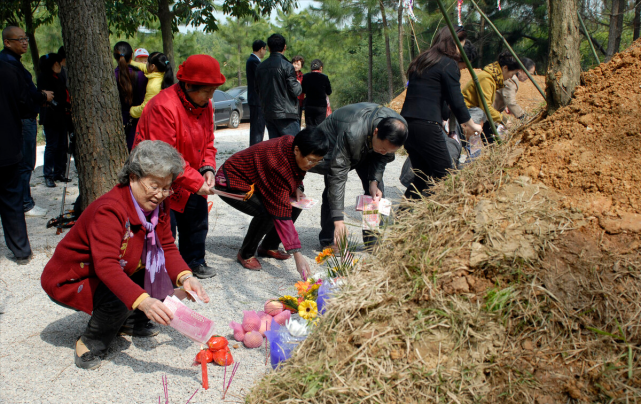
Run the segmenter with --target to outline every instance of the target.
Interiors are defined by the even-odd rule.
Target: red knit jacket
[[[146,232],[136,212],[131,196],[129,186],[118,185],[91,204],[82,214],[76,223],[58,244],[52,257],[46,265],[41,276],[41,284],[46,293],[54,300],[90,314],[93,310],[93,297],[96,289],[102,281],[130,310],[136,302],[146,291],[130,279],[131,275],[141,268],[142,253]],[[162,206],[156,230],[164,252],[167,271],[173,283],[189,269],[175,245],[171,232],[169,211],[167,199]]]
[[[276,229],[286,250],[291,251],[301,248],[299,238],[292,221],[292,207],[289,196],[294,196],[297,188],[301,186],[306,172],[298,167],[293,150],[294,136],[283,136],[278,138],[261,142],[234,154],[220,168],[216,176],[216,185],[230,191],[245,193],[249,191],[252,184],[267,212],[273,216]]]
[[[204,184],[203,169],[208,168],[215,173],[216,167],[215,157],[217,151],[214,145],[214,132],[213,107],[211,101],[205,108],[198,108],[192,105],[186,98],[178,83],[160,92],[150,100],[146,106],[138,123],[133,147],[144,140],[161,140],[169,144],[178,150],[185,160],[184,174],[178,177],[174,182],[171,208],[176,211],[183,212],[189,196],[197,192]]]

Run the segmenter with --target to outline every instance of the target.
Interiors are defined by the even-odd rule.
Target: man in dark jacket
[[[296,77],[294,68],[290,61],[285,58],[283,54],[287,47],[285,39],[281,34],[274,34],[269,37],[267,43],[271,55],[257,67],[256,74],[256,89],[260,97],[261,105],[270,139],[286,135],[296,135],[300,130],[300,124],[298,110],[298,96],[302,93],[302,88]]]
[[[373,103],[358,103],[339,108],[314,129],[326,135],[330,142],[330,149],[321,163],[308,171],[324,175],[325,187],[322,195],[320,245],[325,247],[330,245],[346,231],[344,223],[344,207],[345,187],[349,171],[355,170],[361,180],[365,194],[377,200],[383,197],[384,188],[383,175],[386,164],[394,160],[396,151],[405,143],[408,134],[407,123],[396,111]],[[366,245],[375,242],[374,235],[364,229],[363,236]]]
[[[31,252],[23,207],[23,197],[19,167],[23,159],[22,154],[23,145],[21,116],[29,111],[31,101],[29,91],[22,77],[22,72],[15,67],[5,62],[0,61],[0,120],[3,126],[0,132],[0,141],[2,145],[0,149],[0,217],[7,247],[13,252],[19,264],[25,264],[30,260]]]
[[[29,40],[24,30],[14,26],[9,26],[2,31],[2,36],[4,48],[0,53],[0,60],[9,63],[17,68],[30,93],[30,106],[22,117],[23,146],[22,151],[23,158],[19,168],[23,198],[23,208],[26,215],[33,217],[41,217],[47,214],[47,210],[36,206],[31,194],[29,182],[36,163],[36,147],[37,125],[36,119],[40,106],[53,100],[53,91],[38,91],[33,82],[31,73],[23,66],[20,60],[22,55],[26,53],[28,49]]]
[[[251,146],[263,140],[265,129],[265,121],[260,104],[260,100],[256,91],[256,85],[255,80],[256,74],[256,70],[266,53],[266,43],[261,40],[255,40],[252,46],[253,52],[249,57],[246,62],[247,94],[247,99],[250,110],[250,146]]]

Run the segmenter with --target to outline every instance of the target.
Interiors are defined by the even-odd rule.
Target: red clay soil
[[[622,212],[641,213],[641,86],[641,41],[637,41],[628,51],[615,55],[612,60],[582,74],[582,86],[578,87],[570,105],[560,109],[550,117],[529,127],[521,133],[525,150],[517,164],[519,173],[527,175],[555,188],[568,197],[565,202],[566,207],[579,209],[586,213],[598,216],[621,216]]]
[[[531,112],[542,105],[545,101],[534,85],[529,80],[523,83],[519,83],[519,90],[517,93],[517,99],[520,106],[524,108],[527,112]],[[398,112],[401,110],[405,99],[406,92],[404,91],[390,103],[390,107]],[[461,88],[472,78],[468,70],[461,70]],[[543,76],[535,75],[534,77],[541,88],[545,91],[545,77]],[[474,69],[477,74],[482,71],[479,69]]]

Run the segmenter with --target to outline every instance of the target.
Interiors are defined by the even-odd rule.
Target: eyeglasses
[[[312,159],[308,157],[305,157],[305,159],[308,163],[312,165],[316,165],[320,163],[323,159],[324,158],[316,159]]]
[[[160,192],[162,192],[163,197],[167,197],[171,196],[174,192],[173,188],[167,189],[163,189],[153,186],[147,185],[141,180],[139,180],[139,182],[145,189],[148,195],[155,195]]]
[[[18,41],[22,43],[29,43],[29,38],[27,37],[21,37],[19,38],[8,38],[5,40],[12,41]]]

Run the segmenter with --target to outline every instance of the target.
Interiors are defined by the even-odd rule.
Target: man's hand
[[[337,246],[337,242],[347,235],[347,230],[343,220],[339,220],[341,221],[334,221],[335,230],[334,231],[334,245]]]
[[[382,197],[382,192],[378,187],[378,181],[374,181],[376,180],[370,182],[369,189],[370,196],[372,197],[374,202],[378,202]]]
[[[51,91],[43,90],[42,92],[44,93],[46,97],[46,101],[49,102],[50,102],[54,99],[54,95],[53,91]]]
[[[186,291],[190,291],[195,292],[198,296],[204,303],[208,303],[210,300],[207,294],[197,278],[193,277],[189,277],[191,278],[186,279],[183,286]]]
[[[137,308],[144,312],[147,317],[151,320],[159,324],[164,325],[168,325],[173,318],[172,311],[159,300],[151,297],[147,297],[141,302]]]
[[[296,195],[296,201],[299,201],[303,198],[305,198],[305,195],[303,191],[298,188],[297,188],[295,193]]]
[[[213,172],[209,171],[207,171],[204,175],[205,183],[206,183],[208,187],[213,188],[215,184],[215,177]]]

